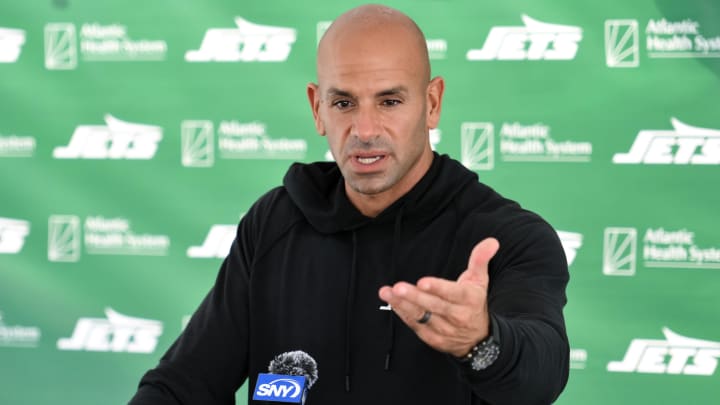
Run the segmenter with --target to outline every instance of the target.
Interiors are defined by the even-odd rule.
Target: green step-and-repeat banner
[[[210,287],[242,215],[261,194],[278,184],[291,162],[329,159],[325,139],[315,134],[304,86],[315,79],[315,53],[318,40],[333,18],[358,3],[329,1],[49,0],[3,1],[0,5],[0,404],[95,404],[126,403],[144,371],[155,365]],[[545,217],[557,229],[567,254],[571,276],[566,314],[571,347],[571,378],[558,404],[720,404],[720,0],[553,1],[397,0],[386,3],[411,15],[425,31],[434,74],[446,77],[447,89],[441,125],[430,134],[433,147],[462,161],[486,183]],[[245,387],[238,393],[238,402],[245,404]]]

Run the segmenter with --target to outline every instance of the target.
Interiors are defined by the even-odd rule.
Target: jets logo
[[[147,353],[154,352],[163,328],[162,323],[158,321],[126,316],[116,312],[109,307],[105,311],[107,318],[80,318],[77,323],[72,336],[58,340],[57,345],[59,350],[80,351]]]
[[[106,126],[92,125],[82,125],[75,128],[68,146],[56,147],[53,152],[53,157],[57,159],[114,159],[145,160],[153,158],[158,148],[158,144],[162,138],[162,128],[155,126],[125,122],[118,119],[108,114],[105,118]]]
[[[582,28],[574,26],[544,23],[522,14],[522,19],[525,26],[518,27],[506,26],[492,27],[482,49],[472,49],[467,52],[466,56],[469,61],[505,60],[569,60],[574,59],[578,50],[578,44],[582,39]]]
[[[618,153],[613,156],[613,163],[620,164],[664,164],[687,165],[711,165],[720,164],[720,130],[696,127],[688,125],[675,118],[671,118],[672,130],[640,130],[628,153]]]
[[[186,52],[185,57],[187,62],[281,62],[286,60],[290,53],[292,44],[296,41],[296,29],[254,24],[240,17],[235,17],[236,28],[212,28],[207,30],[199,49]]]

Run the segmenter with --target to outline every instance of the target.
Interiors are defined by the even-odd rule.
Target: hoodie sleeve
[[[252,258],[256,210],[251,210],[241,221],[230,251],[221,267],[215,283],[194,314],[186,328],[161,359],[157,367],[147,372],[141,379],[138,391],[128,404],[134,405],[193,404],[234,404],[236,392],[245,380],[248,372],[248,296],[249,266]]]
[[[488,306],[492,320],[500,339],[500,354],[496,361],[486,369],[479,371],[472,370],[469,365],[458,363],[462,378],[469,382],[476,395],[490,404],[550,404],[560,395],[567,381],[569,370],[569,347],[562,310],[566,302],[565,289],[569,279],[566,259],[558,237],[553,228],[534,214],[527,213],[517,221],[501,228],[495,236],[500,241],[500,250],[490,263],[490,285],[488,295]]]

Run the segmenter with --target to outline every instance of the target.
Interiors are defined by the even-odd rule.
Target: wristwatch
[[[467,355],[460,359],[460,363],[468,364],[474,371],[480,371],[485,369],[494,363],[500,354],[499,335],[496,328],[492,328],[491,324],[491,334],[474,346]]]

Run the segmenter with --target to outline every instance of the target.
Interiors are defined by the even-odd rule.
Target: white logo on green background
[[[118,217],[111,218],[100,216],[90,216],[85,218],[82,233],[80,227],[80,218],[76,216],[64,215],[54,215],[49,218],[48,245],[48,257],[50,261],[65,262],[77,262],[80,258],[81,248],[84,244],[87,253],[93,255],[126,255],[163,256],[167,255],[170,247],[170,238],[166,235],[133,232],[129,219]]]
[[[184,59],[189,62],[281,62],[287,60],[293,44],[296,40],[296,30],[291,28],[254,24],[240,17],[235,17],[236,28],[212,28],[207,30],[205,34],[199,49],[187,51]]]
[[[589,142],[580,142],[568,140],[558,140],[552,136],[551,126],[542,123],[528,124],[522,124],[518,122],[503,122],[499,132],[499,152],[503,161],[516,162],[573,162],[577,163],[590,162],[593,149],[593,145]]]
[[[491,170],[494,166],[494,146],[493,142],[494,134],[494,128],[492,123],[484,122],[464,122],[461,126],[461,161],[464,166],[471,170]]]
[[[571,348],[569,353],[570,357],[570,369],[585,369],[587,364],[588,356],[587,350],[583,349],[579,349]]]
[[[212,122],[205,120],[186,120],[181,123],[181,161],[183,166],[188,167],[211,167],[214,163],[214,143],[213,126]]]
[[[24,30],[0,27],[0,63],[13,63],[17,61],[21,53],[22,47],[25,42],[25,32]]]
[[[162,138],[162,128],[157,126],[127,122],[118,119],[107,113],[104,118],[107,126],[93,125],[81,125],[75,128],[68,146],[56,147],[53,151],[53,157],[57,159],[110,159],[147,160],[153,158],[158,148],[158,144]]]
[[[41,336],[41,330],[37,327],[32,327],[17,325],[5,325],[2,312],[0,312],[0,347],[32,348],[37,347]]]
[[[617,276],[633,276],[636,270],[637,232],[635,228],[627,228],[611,227],[605,229],[604,233],[603,256],[603,274]]]
[[[54,215],[49,218],[48,227],[48,260],[55,262],[77,262],[80,257],[81,240],[80,227],[80,220],[78,216],[64,215]]]
[[[332,21],[320,21],[316,23],[316,45],[319,45],[319,43],[325,33],[332,23]]]
[[[32,157],[36,149],[37,142],[35,138],[30,136],[22,136],[12,135],[6,136],[0,135],[0,157]]]
[[[606,63],[608,67],[616,68],[635,67],[639,66],[639,41],[638,24],[636,20],[605,20],[605,47]]]
[[[572,265],[575,259],[577,252],[582,245],[583,239],[583,235],[579,233],[564,231],[556,231],[559,237],[567,259],[568,266]]]
[[[672,21],[664,18],[657,20],[649,20],[645,30],[647,37],[645,41],[649,58],[720,58],[720,36],[710,37],[704,36],[700,28],[700,23],[690,18]]]
[[[640,130],[628,153],[618,153],[614,155],[612,161],[616,164],[664,164],[687,165],[715,165],[720,164],[720,130],[690,126],[675,118],[671,118],[672,130]]]
[[[582,39],[582,31],[581,27],[540,22],[526,15],[522,15],[524,27],[502,26],[493,27],[490,31],[482,49],[472,49],[467,52],[466,58],[471,61],[508,60],[570,60],[574,59],[578,50],[578,44]]]
[[[45,67],[50,70],[69,70],[77,68],[79,56],[85,61],[113,62],[124,61],[160,61],[165,59],[167,51],[167,44],[165,40],[130,39],[126,25],[110,24],[86,23],[81,26],[79,34],[79,42],[75,24],[69,23],[50,23],[45,26],[44,34],[45,38]]]
[[[198,246],[192,246],[187,249],[187,256],[191,258],[223,258],[227,256],[230,250],[232,244],[235,239],[237,225],[221,224],[216,224],[211,227],[202,245]]]
[[[668,230],[661,228],[647,228],[643,233],[641,250],[640,252],[643,266],[647,268],[697,269],[720,269],[720,247],[706,246],[699,245],[696,240],[696,233],[686,229]],[[634,228],[606,228],[604,238],[603,267],[603,274],[611,275],[631,276],[635,274],[638,251],[638,231]]]
[[[58,339],[57,346],[58,350],[82,351],[142,353],[153,353],[163,329],[163,324],[159,321],[126,316],[116,312],[110,308],[105,309],[107,319],[101,318],[79,318],[71,337]]]
[[[0,254],[15,254],[21,251],[25,243],[25,239],[30,231],[30,223],[27,221],[0,217]]]
[[[607,364],[607,370],[611,372],[637,373],[683,375],[694,375],[709,376],[715,373],[720,355],[720,342],[716,342],[686,337],[676,334],[665,326],[662,330],[666,340],[640,339],[633,339],[622,361],[613,361]]]
[[[75,25],[68,23],[50,23],[44,27],[44,35],[45,67],[50,70],[68,70],[77,68],[78,55]]]
[[[667,230],[663,228],[650,228],[645,231],[643,239],[643,258],[645,267],[664,268],[689,268],[712,269],[720,269],[720,247],[711,247],[698,245],[695,232],[686,229],[672,230]]]

